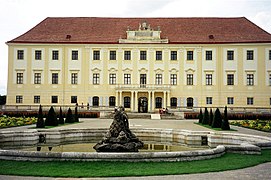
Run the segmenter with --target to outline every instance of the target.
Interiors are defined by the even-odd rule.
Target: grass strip
[[[238,131],[236,130],[231,128],[230,130],[223,130],[220,128],[213,128],[210,126],[206,124],[203,124],[195,122],[194,124],[199,125],[203,127],[217,131]]]
[[[262,155],[247,155],[228,153],[219,158],[207,160],[186,162],[110,162],[106,161],[98,162],[79,162],[69,161],[61,162],[63,161],[44,162],[14,161],[0,160],[1,167],[0,170],[0,174],[5,175],[33,176],[48,177],[72,177],[76,178],[85,177],[109,177],[132,176],[142,176],[165,175],[173,175],[197,173],[213,172],[238,169],[253,166],[267,162],[271,162],[271,150],[262,150]]]

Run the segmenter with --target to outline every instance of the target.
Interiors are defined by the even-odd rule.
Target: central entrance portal
[[[148,99],[145,97],[140,97],[138,100],[138,112],[141,113],[147,113],[148,111]]]

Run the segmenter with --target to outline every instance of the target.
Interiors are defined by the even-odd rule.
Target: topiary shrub
[[[203,119],[202,109],[200,109],[200,112],[198,116],[199,120],[199,123],[202,123]]]
[[[65,123],[73,123],[74,121],[74,117],[73,117],[71,109],[69,107],[65,121]]]
[[[38,119],[36,124],[36,128],[44,128],[45,127],[45,123],[43,118],[42,107],[40,104],[38,115]]]
[[[218,108],[217,108],[215,112],[212,124],[212,128],[221,128],[222,122],[222,117],[220,112]]]
[[[227,110],[227,106],[225,106],[224,113],[224,117],[222,121],[221,129],[224,130],[230,130],[230,126],[228,121]]]
[[[47,117],[45,121],[45,126],[58,126],[58,122],[56,114],[53,107],[52,105],[48,113]]]
[[[205,111],[203,117],[202,124],[206,124],[205,125],[209,124],[209,113],[206,107],[205,106]]]
[[[62,108],[60,106],[59,117],[59,124],[64,124],[64,119],[62,111]]]
[[[77,108],[79,107],[77,105],[75,108],[74,121],[75,122],[79,122],[78,112]]]
[[[210,109],[210,113],[209,122],[209,126],[212,126],[212,124],[214,116],[212,110],[213,109]]]

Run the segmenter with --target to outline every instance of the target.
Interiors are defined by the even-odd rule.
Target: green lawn
[[[57,177],[107,177],[130,176],[141,176],[164,175],[171,175],[184,174],[197,173],[221,171],[244,168],[257,165],[266,162],[271,162],[271,150],[262,150],[262,155],[246,155],[227,153],[219,158],[208,160],[185,162],[114,162],[75,162],[71,161],[61,162],[34,162],[12,161],[0,160],[0,174],[5,175],[36,176]]]
[[[210,126],[205,124],[197,123],[195,122],[194,124],[202,126],[207,128],[210,129],[217,131],[238,131],[234,129],[227,130],[223,130],[220,128],[213,128]]]

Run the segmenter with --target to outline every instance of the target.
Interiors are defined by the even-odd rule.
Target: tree
[[[199,119],[199,123],[202,123],[203,119],[202,109],[200,109],[200,112],[198,117]]]
[[[202,124],[209,124],[209,113],[206,107],[205,106],[205,111],[203,117]]]
[[[47,117],[45,121],[45,125],[48,126],[58,126],[58,122],[56,114],[52,105],[48,113]]]
[[[78,109],[77,111],[78,106],[75,107],[74,121],[75,122],[79,122],[78,113]]]
[[[38,119],[36,124],[36,128],[44,128],[45,127],[45,123],[43,118],[42,107],[40,104],[38,115]]]
[[[218,108],[217,108],[215,112],[214,117],[212,124],[212,128],[221,128],[222,123],[222,119],[221,114]]]
[[[212,110],[213,109],[210,109],[210,113],[209,122],[209,126],[212,126],[212,124],[214,116]]]
[[[73,117],[71,109],[69,107],[68,111],[65,121],[65,123],[73,123],[74,121],[74,117]]]
[[[59,124],[64,124],[64,119],[62,111],[62,108],[60,106],[59,117]]]
[[[227,106],[225,106],[224,113],[224,117],[222,123],[221,129],[224,130],[230,130],[230,126],[228,121],[227,110]]]

